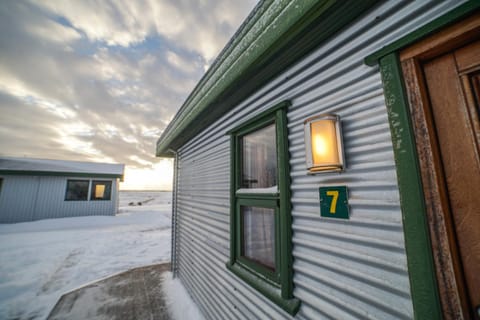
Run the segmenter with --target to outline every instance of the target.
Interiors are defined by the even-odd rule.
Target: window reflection
[[[275,269],[275,231],[274,214],[275,212],[273,208],[267,208],[242,206],[241,211],[243,222],[243,235],[242,252],[243,256],[253,261],[263,265],[274,271]]]
[[[88,199],[89,180],[67,180],[67,188],[66,193],[65,200],[76,201],[84,201]]]
[[[242,137],[242,175],[241,188],[268,188],[277,185],[276,141],[275,124],[272,124]]]

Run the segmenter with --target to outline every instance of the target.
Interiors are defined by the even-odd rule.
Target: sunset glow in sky
[[[170,189],[172,179],[172,160],[155,158],[155,144],[161,133],[218,54],[255,5],[256,1],[214,0],[143,0],[89,1],[85,0],[21,1],[0,1],[0,155],[5,156],[124,163],[126,167],[123,189]]]

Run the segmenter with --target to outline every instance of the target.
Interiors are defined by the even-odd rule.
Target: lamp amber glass
[[[313,166],[334,166],[339,165],[340,161],[339,156],[337,140],[337,133],[335,125],[335,120],[323,119],[324,120],[319,120],[310,124],[311,134],[311,148],[312,152]]]

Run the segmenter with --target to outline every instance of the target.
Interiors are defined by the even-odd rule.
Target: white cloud
[[[137,80],[140,76],[140,70],[136,67],[135,63],[129,60],[126,56],[119,53],[116,53],[109,49],[102,46],[93,56],[93,57],[97,71],[96,76],[101,75],[102,79],[106,80],[113,79],[119,80],[123,81],[128,79],[131,80]]]
[[[76,117],[76,112],[70,108],[61,104],[60,102],[44,97],[39,93],[27,87],[28,86],[18,79],[7,74],[0,74],[0,92],[8,94],[26,102],[24,103],[35,105],[62,119],[70,119]]]
[[[32,24],[25,27],[33,36],[43,39],[61,44],[66,44],[80,39],[82,35],[74,29],[67,27],[49,20],[42,20],[41,23]],[[70,50],[74,50],[70,47],[66,46]]]
[[[190,0],[137,1],[123,0],[114,1],[102,0],[28,0],[24,1],[4,1],[0,6],[0,109],[0,145],[2,154],[74,160],[119,162],[135,168],[145,181],[152,178],[151,173],[143,176],[140,172],[156,163],[154,153],[156,140],[195,85],[215,55],[225,43],[254,3],[231,0],[225,5],[219,0],[201,2]]]
[[[138,163],[139,164],[143,166],[152,166],[153,163],[150,161],[145,160],[136,155],[132,155],[128,158],[131,160]]]
[[[76,28],[83,31],[91,41],[103,41],[110,46],[117,45],[127,47],[143,42],[148,36],[160,35],[193,52],[198,52],[205,60],[210,61],[215,57],[244,19],[246,13],[252,9],[255,1],[237,1],[233,0],[217,1],[145,0],[132,1],[128,0],[118,1],[81,0],[83,1],[34,1],[37,5],[67,19]]]
[[[132,1],[126,1],[122,3],[114,1],[105,1],[84,0],[80,1],[33,1],[39,6],[65,18],[76,28],[83,31],[92,41],[104,41],[109,45],[115,45],[126,46],[143,41],[148,33],[148,27],[143,25],[141,18],[142,12],[136,11],[129,3]],[[128,8],[135,16],[125,11],[125,8]]]
[[[120,130],[114,125],[106,123],[99,123],[97,127],[101,133],[105,135],[110,138],[114,137],[118,135]]]
[[[196,66],[195,61],[187,60],[183,58],[175,53],[171,51],[167,51],[166,54],[166,58],[169,63],[169,64],[182,71],[186,73],[191,73],[195,72],[198,68],[198,66]]]

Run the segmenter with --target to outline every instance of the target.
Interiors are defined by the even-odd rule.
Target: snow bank
[[[0,319],[44,319],[61,295],[89,282],[123,271],[133,268],[156,263],[166,262],[170,260],[171,192],[120,192],[120,213],[116,216],[96,216],[54,219],[14,224],[0,224]],[[140,206],[127,206],[131,201],[141,202],[153,198]]]
[[[173,279],[171,272],[166,272],[164,278],[162,290],[165,297],[170,316],[176,320],[202,320],[204,319],[195,303],[193,302],[185,288],[183,286],[178,278]]]

